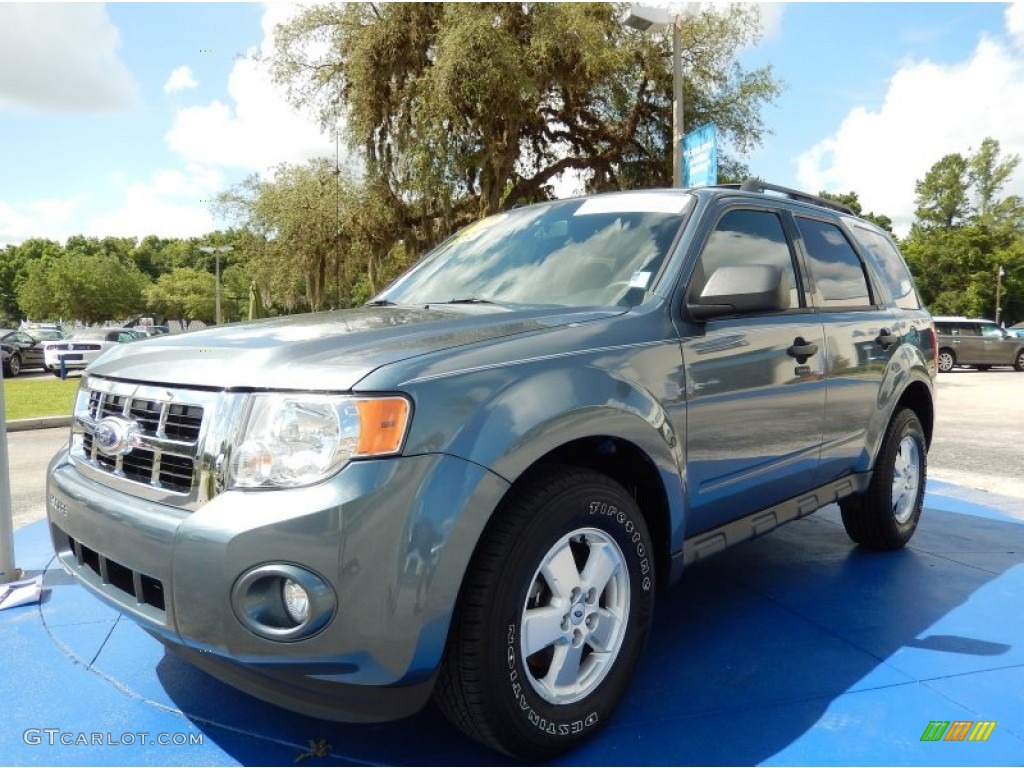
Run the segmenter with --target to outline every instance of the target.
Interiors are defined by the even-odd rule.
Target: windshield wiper
[[[392,301],[385,299],[381,299],[368,302],[363,306],[398,306],[398,304]]]
[[[446,302],[448,304],[493,304],[498,303],[488,299],[470,297],[465,298],[460,298],[452,299]]]

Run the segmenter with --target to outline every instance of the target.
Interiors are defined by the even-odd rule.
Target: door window
[[[809,260],[810,272],[820,300],[824,308],[866,308],[872,305],[870,293],[863,266],[858,256],[838,226],[818,220],[795,217]]]
[[[789,309],[798,309],[803,305],[792,254],[779,216],[775,212],[759,210],[730,210],[721,217],[706,243],[696,267],[690,289],[691,299],[699,297],[707,281],[715,270],[723,266],[742,265],[767,265],[779,267],[783,272],[789,291]]]

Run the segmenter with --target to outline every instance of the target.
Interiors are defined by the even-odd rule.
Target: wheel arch
[[[657,585],[661,587],[669,585],[673,516],[668,492],[656,464],[639,446],[625,439],[609,435],[597,435],[570,441],[540,457],[533,466],[562,465],[589,469],[604,475],[622,485],[636,502],[647,525],[655,550],[655,572]],[[529,473],[525,473],[520,479],[527,477]]]
[[[908,408],[916,413],[924,431],[927,445],[929,448],[932,441],[935,415],[934,410],[934,401],[930,390],[923,382],[915,381],[910,384],[901,395],[894,411],[894,415],[901,408]]]

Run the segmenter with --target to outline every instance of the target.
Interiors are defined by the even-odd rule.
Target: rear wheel
[[[595,472],[567,467],[543,467],[525,478],[496,513],[479,546],[464,581],[434,696],[445,715],[468,735],[512,756],[531,761],[545,760],[577,746],[604,725],[627,687],[648,634],[653,606],[654,575],[651,541],[642,515],[631,497],[619,484]]]
[[[924,433],[917,415],[909,409],[900,409],[894,416],[888,427],[877,458],[871,482],[865,493],[842,500],[840,505],[844,527],[852,540],[868,549],[891,550],[904,546],[914,535],[922,510],[927,470],[927,451]]]
[[[1014,364],[1014,368],[1018,371],[1024,371],[1024,349],[1020,349],[1017,353]]]
[[[953,352],[947,349],[943,349],[939,351],[938,362],[938,370],[941,372],[949,372],[954,368],[956,360]]]

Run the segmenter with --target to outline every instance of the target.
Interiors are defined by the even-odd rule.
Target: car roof
[[[971,318],[960,316],[933,316],[933,320],[936,322],[971,322],[995,324],[995,321],[982,318]]]

